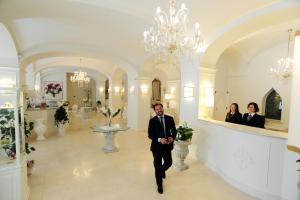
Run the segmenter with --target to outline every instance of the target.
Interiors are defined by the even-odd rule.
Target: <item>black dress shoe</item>
[[[158,193],[163,194],[163,187],[162,186],[158,186],[157,189]]]

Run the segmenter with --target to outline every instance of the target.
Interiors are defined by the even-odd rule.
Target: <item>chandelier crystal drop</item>
[[[291,34],[293,30],[291,29],[289,29],[288,32],[289,33],[288,44],[287,56],[283,58],[280,58],[277,62],[277,66],[275,67],[270,68],[270,72],[280,78],[287,78],[291,76],[292,75],[294,62],[292,58],[290,56],[290,46]]]
[[[85,85],[85,84],[89,84],[90,80],[90,79],[87,75],[87,73],[80,70],[79,71],[75,71],[73,75],[71,76],[70,77],[70,81],[73,83],[77,83],[79,88],[80,87],[81,87]],[[80,67],[81,65],[81,58],[80,60]]]
[[[176,11],[176,0],[170,0],[169,14],[161,10],[160,7],[157,7],[155,18],[156,27],[150,27],[148,30],[144,31],[144,40],[145,50],[152,53],[157,54],[169,55],[176,56],[197,51],[199,52],[204,51],[204,41],[201,34],[200,27],[199,23],[195,23],[195,25],[193,33],[188,32],[187,24],[188,10],[184,3],[183,3],[178,11]]]

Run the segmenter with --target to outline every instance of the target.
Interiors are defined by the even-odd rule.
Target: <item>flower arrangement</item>
[[[61,92],[62,92],[62,85],[59,83],[50,83],[46,85],[45,88],[45,93],[48,94],[48,93],[52,94],[53,97]]]
[[[103,115],[108,119],[108,126],[111,126],[112,121],[112,117],[113,118],[119,114],[121,110],[122,109],[116,109],[118,110],[114,111],[110,108],[102,107],[100,110]]]
[[[193,129],[188,127],[186,122],[184,122],[183,125],[178,127],[177,130],[177,135],[175,140],[178,141],[178,140],[185,141],[190,141],[192,138],[193,133]]]
[[[62,106],[60,106],[56,111],[54,116],[55,120],[55,124],[58,128],[59,124],[63,124],[63,125],[68,122],[69,122],[69,121],[68,115],[64,107]]]

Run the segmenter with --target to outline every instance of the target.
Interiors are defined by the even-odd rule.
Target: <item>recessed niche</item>
[[[266,97],[265,106],[265,117],[268,119],[281,120],[282,106],[283,106],[282,101],[282,99],[280,95],[272,88],[268,93]]]

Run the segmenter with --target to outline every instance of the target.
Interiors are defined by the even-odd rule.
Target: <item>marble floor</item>
[[[104,140],[102,134],[92,133],[90,126],[102,120],[94,119],[71,119],[71,123],[67,129],[64,137],[60,137],[53,135],[49,137],[44,141],[39,142],[33,141],[31,144],[36,148],[36,152],[31,153],[29,157],[35,160],[35,165],[32,173],[29,177],[30,195],[30,200],[79,200],[83,199],[94,200],[114,200],[118,199],[143,200],[165,199],[176,200],[182,199],[189,200],[252,200],[256,199],[241,192],[230,185],[217,175],[199,162],[187,157],[187,162],[190,167],[187,171],[177,172],[173,166],[167,173],[167,177],[164,182],[164,194],[157,194],[154,175],[154,169],[152,163],[152,155],[149,149],[150,140],[149,142],[146,132],[141,132],[130,130],[117,134],[116,141],[119,147],[119,152],[106,154],[101,151]]]

